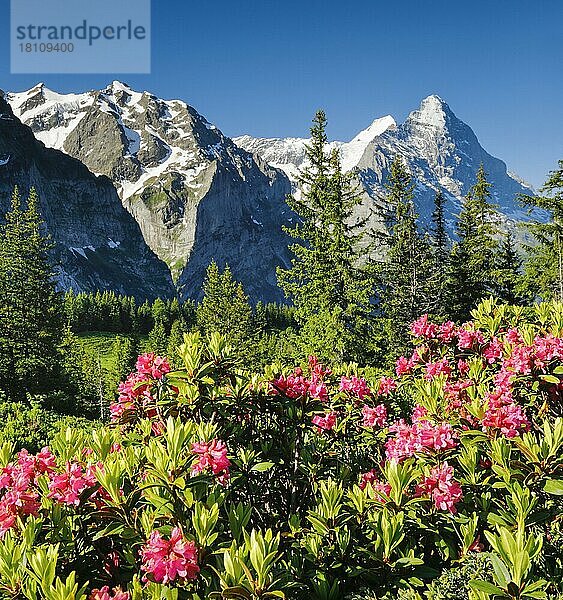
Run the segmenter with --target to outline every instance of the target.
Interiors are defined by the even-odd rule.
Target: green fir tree
[[[491,201],[490,185],[482,164],[477,173],[475,185],[470,189],[456,222],[457,241],[453,244],[450,256],[447,289],[447,303],[448,315],[455,320],[461,322],[469,319],[471,310],[483,299],[494,292],[495,257],[498,245],[496,238],[498,231],[498,213],[496,205]]]
[[[0,388],[6,391],[10,400],[23,401],[27,393],[38,394],[52,391],[59,384],[60,366],[58,348],[62,340],[62,301],[55,289],[52,268],[49,261],[49,252],[53,246],[48,236],[44,233],[38,198],[34,188],[30,191],[27,201],[27,207],[23,207],[19,191],[15,188],[12,198],[10,210],[6,213],[0,232]]]
[[[433,267],[431,241],[419,233],[418,220],[414,204],[414,183],[401,158],[397,156],[391,164],[387,184],[387,200],[390,206],[390,212],[388,220],[388,247],[387,260],[381,265],[380,294],[380,310],[384,320],[387,352],[393,354],[404,352],[410,343],[409,326],[421,314],[429,312],[432,307],[431,290]]]
[[[343,174],[338,151],[326,152],[326,118],[324,112],[318,111],[313,121],[311,142],[306,147],[306,165],[299,175],[300,195],[288,196],[287,203],[297,216],[295,226],[284,229],[296,242],[290,246],[293,257],[290,269],[278,268],[278,283],[295,308],[295,319],[304,332],[299,341],[303,353],[315,353],[332,360],[361,360],[369,350],[369,341],[373,318],[374,268],[367,258],[372,250],[366,242],[365,222],[356,220],[354,213],[361,200],[352,183],[350,174]],[[333,335],[338,340],[335,345],[332,340]],[[325,339],[330,330],[330,339]]]
[[[446,290],[449,259],[449,246],[450,242],[446,227],[444,207],[446,201],[441,191],[437,191],[434,200],[434,209],[432,215],[431,242],[433,258],[432,280],[430,301],[431,311],[437,317],[446,317]]]
[[[496,257],[494,277],[494,296],[501,302],[513,305],[520,305],[525,303],[525,297],[520,293],[522,276],[521,275],[522,260],[517,251],[513,235],[511,231],[507,231],[503,236],[498,249]]]
[[[214,260],[208,267],[203,286],[204,295],[196,310],[196,318],[199,329],[205,334],[216,332],[227,337],[230,344],[238,351],[239,355],[244,355],[254,336],[252,310],[242,284],[234,279],[231,271],[228,265],[221,271]]]
[[[528,207],[533,214],[534,209],[538,209],[548,216],[547,220],[540,217],[525,225],[535,240],[535,244],[527,246],[528,256],[524,269],[525,275],[524,279],[527,290],[535,297],[539,297],[546,300],[554,298],[563,302],[563,160],[559,160],[557,169],[551,172],[545,184],[540,188],[541,196],[533,196],[523,195],[519,197],[522,204]]]

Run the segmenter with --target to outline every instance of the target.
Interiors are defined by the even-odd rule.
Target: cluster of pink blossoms
[[[331,370],[323,366],[314,356],[310,356],[308,361],[310,372],[310,377],[305,377],[303,371],[300,367],[296,367],[291,375],[286,377],[282,375],[270,383],[270,391],[275,395],[282,394],[291,399],[304,398],[308,397],[317,399],[325,402],[328,398],[328,391],[323,378],[331,374]]]
[[[89,596],[87,600],[130,600],[130,596],[129,592],[125,592],[120,588],[116,588],[110,589],[107,585],[99,589],[93,589]]]
[[[210,442],[201,442],[193,443],[191,447],[192,453],[196,455],[197,459],[191,469],[192,477],[209,470],[216,476],[222,485],[226,485],[229,479],[229,475],[230,461],[227,456],[227,446],[222,440],[214,439]]]
[[[312,419],[312,424],[316,426],[318,432],[327,431],[331,431],[336,426],[337,420],[337,413],[333,411],[329,411],[323,415],[314,415]]]
[[[550,334],[537,335],[531,344],[526,344],[522,333],[515,327],[499,333],[486,340],[484,334],[471,323],[458,327],[450,321],[439,325],[430,323],[426,314],[411,325],[411,333],[426,343],[417,347],[410,358],[400,357],[396,364],[397,376],[410,375],[418,364],[424,366],[424,379],[431,380],[440,375],[445,375],[444,395],[449,401],[447,411],[461,410],[464,418],[486,430],[495,430],[508,437],[514,437],[530,429],[530,423],[523,408],[515,400],[519,387],[529,384],[525,378],[534,377],[542,373],[549,374],[557,361],[563,360],[563,339]],[[467,389],[474,385],[474,381],[465,378],[469,370],[469,363],[463,358],[457,359],[457,371],[454,378],[454,366],[445,358],[431,360],[436,343],[455,344],[453,351],[472,352],[484,367],[494,367],[498,369],[493,378],[495,388],[487,395],[484,418],[481,423],[477,423],[463,408],[468,398]],[[558,383],[540,383],[554,401],[560,401],[563,396],[563,379]]]
[[[413,412],[413,422],[411,426],[402,419],[389,427],[389,431],[396,435],[386,441],[385,447],[386,455],[389,460],[399,461],[416,454],[443,451],[457,447],[456,435],[450,424],[444,423],[435,425],[425,418],[425,408],[417,406]]]
[[[192,580],[196,578],[199,572],[197,547],[194,542],[185,539],[180,528],[176,527],[171,532],[170,540],[163,538],[160,532],[156,530],[152,532],[141,552],[142,562],[141,569],[145,572],[144,581],[151,580],[157,583],[167,584],[176,580]]]
[[[125,381],[120,383],[118,390],[119,393],[118,400],[110,405],[110,410],[112,421],[119,421],[125,412],[130,411],[135,411],[153,402],[151,391],[154,382],[160,380],[165,375],[170,372],[171,368],[167,360],[152,353],[146,353],[139,356],[136,365],[136,371],[130,374]]]
[[[53,475],[48,487],[49,487],[48,497],[53,499],[62,504],[79,506],[81,501],[81,495],[86,489],[97,488],[89,499],[93,501],[98,505],[104,500],[108,498],[107,492],[99,486],[95,474],[97,470],[103,471],[103,464],[99,462],[93,465],[89,465],[84,468],[80,463],[75,462],[73,463],[67,462],[65,468],[64,472]]]
[[[363,406],[362,411],[363,420],[362,425],[367,428],[382,427],[384,426],[387,419],[387,409],[385,405],[381,404],[373,408],[366,405]]]
[[[421,483],[415,487],[415,496],[419,497],[428,496],[432,499],[436,508],[440,510],[448,511],[454,515],[456,512],[456,504],[462,499],[463,495],[460,483],[453,478],[454,471],[453,467],[449,466],[445,461],[443,465],[435,467],[431,470],[430,475],[425,477]]]
[[[427,340],[436,340],[442,343],[449,344],[457,340],[457,345],[460,350],[471,349],[478,345],[482,345],[485,340],[482,332],[478,330],[473,329],[470,323],[458,328],[452,321],[447,321],[439,325],[429,322],[427,313],[415,321],[411,326],[411,332],[415,337]]]
[[[490,428],[498,430],[504,435],[509,438],[513,438],[530,429],[530,423],[522,407],[516,404],[512,399],[511,394],[497,389],[498,390],[488,395],[487,407],[482,422],[483,428]]]
[[[366,397],[374,395],[365,378],[354,376],[348,377],[342,375],[339,388],[342,391],[347,392],[360,400],[364,400]],[[397,389],[397,382],[391,377],[384,376],[380,378],[377,386],[376,395],[381,396],[386,396]]]
[[[41,505],[38,478],[43,475],[47,475],[48,497],[62,504],[78,506],[86,489],[93,489],[88,499],[100,507],[109,496],[96,480],[95,471],[104,467],[101,463],[84,467],[79,463],[67,463],[63,472],[58,472],[55,457],[48,448],[43,448],[38,454],[30,455],[25,449],[19,452],[15,462],[4,467],[0,475],[0,491],[4,491],[0,501],[0,538],[15,525],[17,518],[30,515],[37,516]]]
[[[436,377],[443,375],[447,377],[451,374],[452,370],[450,366],[447,357],[433,363],[432,362],[428,362],[425,367],[425,373],[424,377],[428,380],[432,380]]]
[[[56,467],[55,457],[48,448],[43,448],[37,455],[31,455],[24,449],[18,453],[15,463],[11,463],[2,469],[0,476],[0,491],[4,492],[0,500],[0,538],[15,525],[17,518],[29,515],[37,516],[41,505],[38,490],[36,486],[36,479],[43,474],[51,475]]]
[[[364,400],[364,398],[371,395],[371,391],[365,379],[354,376],[349,377],[343,376],[341,378],[339,387],[340,391],[345,391],[356,397],[360,400]]]

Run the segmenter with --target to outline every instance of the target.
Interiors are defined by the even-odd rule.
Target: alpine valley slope
[[[123,207],[112,183],[107,177],[96,177],[79,161],[57,150],[47,148],[35,138],[31,130],[16,118],[0,92],[0,215],[9,209],[12,190],[16,184],[25,198],[30,188],[35,186],[40,198],[42,215],[54,243],[53,251],[58,287],[62,289],[72,288],[78,291],[108,289],[124,294],[132,294],[141,299],[174,295],[174,287],[167,267],[146,245],[137,222]]]
[[[403,124],[397,125],[393,117],[387,116],[376,120],[350,142],[330,142],[329,147],[340,149],[344,170],[353,172],[362,192],[363,202],[360,211],[362,218],[368,217],[375,228],[382,227],[382,216],[387,208],[383,199],[385,192],[384,186],[391,162],[397,154],[402,157],[416,181],[415,200],[422,222],[428,224],[433,210],[433,201],[436,191],[441,190],[445,196],[450,232],[464,197],[474,183],[478,167],[482,162],[492,186],[492,193],[504,216],[513,222],[529,219],[516,200],[517,193],[532,193],[532,187],[508,172],[504,162],[490,155],[483,149],[471,128],[458,118],[440,97],[432,95],[422,100],[419,109],[410,113]],[[305,162],[305,145],[308,140],[300,138],[255,138],[245,135],[233,139],[239,146],[262,157],[273,166],[283,169],[295,184],[297,171]]]
[[[145,241],[155,254],[168,265],[174,281],[183,297],[199,297],[206,267],[214,259],[221,265],[227,263],[253,300],[276,301],[283,299],[276,284],[275,266],[288,263],[287,240],[281,226],[290,222],[291,214],[285,202],[285,195],[291,191],[291,183],[284,173],[236,145],[190,106],[179,100],[165,101],[147,92],[137,92],[121,82],[115,81],[105,89],[81,94],[58,94],[40,84],[25,92],[8,94],[7,98],[15,114],[31,129],[38,140],[77,159],[92,172],[111,179],[122,203],[139,224]]]

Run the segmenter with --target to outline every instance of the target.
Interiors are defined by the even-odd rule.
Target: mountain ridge
[[[113,187],[115,196],[137,224],[147,248],[166,266],[181,297],[201,298],[201,285],[209,262],[228,263],[253,300],[282,301],[283,297],[276,284],[275,267],[289,265],[288,239],[281,226],[290,225],[294,217],[284,200],[287,193],[295,192],[299,169],[304,166],[306,138],[257,138],[246,135],[231,139],[183,100],[164,100],[149,92],[140,92],[117,80],[102,89],[76,94],[59,94],[41,83],[24,92],[4,94],[14,113],[32,131],[38,142],[79,162],[94,177]],[[473,182],[479,164],[483,163],[493,187],[494,197],[509,223],[529,218],[516,201],[516,194],[534,192],[530,186],[508,171],[504,162],[488,154],[469,125],[460,120],[442,98],[431,94],[399,124],[391,115],[377,118],[348,141],[330,141],[326,148],[340,150],[343,169],[351,172],[361,192],[361,203],[352,216],[374,230],[383,230],[388,207],[385,198],[385,186],[390,164],[396,155],[401,156],[415,179],[415,201],[423,226],[429,225],[435,192],[444,192],[449,230],[453,232],[455,218]],[[88,245],[75,245],[71,253],[82,260],[93,260]],[[0,171],[9,152],[0,153]]]

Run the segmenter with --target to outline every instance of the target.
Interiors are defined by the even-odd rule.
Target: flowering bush
[[[466,574],[480,552],[488,558],[464,580],[464,597],[474,600],[490,598],[548,598],[562,594],[563,400],[563,305],[541,305],[528,310],[498,306],[492,301],[481,304],[469,324],[434,323],[426,314],[412,325],[413,355],[397,359],[395,373],[375,377],[351,364],[330,368],[311,357],[307,364],[287,370],[274,365],[261,374],[249,374],[232,362],[227,341],[215,335],[204,341],[193,333],[178,350],[180,369],[172,371],[168,360],[149,354],[140,357],[135,370],[121,386],[111,410],[111,423],[90,432],[71,428],[56,436],[51,446],[35,454],[0,446],[0,595],[7,598],[105,600],[240,598],[307,598],[333,600],[346,597],[411,598],[435,597],[441,581],[453,581],[456,567]]]

